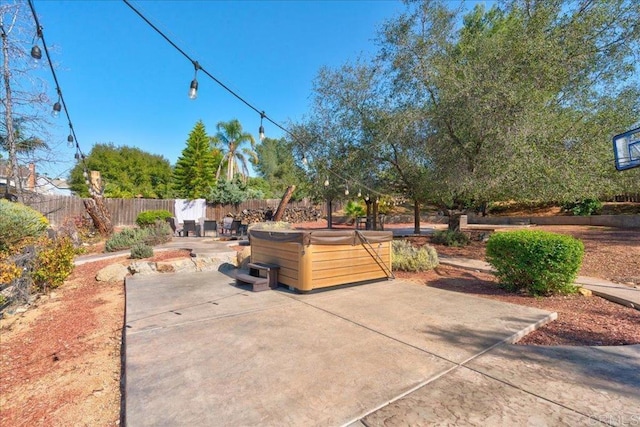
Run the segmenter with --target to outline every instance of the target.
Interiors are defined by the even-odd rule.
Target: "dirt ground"
[[[112,426],[120,423],[121,336],[124,314],[124,283],[99,283],[94,280],[96,272],[108,264],[116,262],[127,264],[129,260],[122,258],[90,263],[77,267],[65,285],[48,296],[42,297],[29,311],[0,320],[0,421],[2,426]],[[509,294],[499,289],[491,275],[440,266],[434,271],[416,274],[397,273],[398,277],[413,281],[418,285],[426,285],[558,312],[559,319],[526,337],[519,344],[548,345],[614,345],[640,343],[640,311],[624,307],[596,297],[570,296],[566,297],[538,298]],[[572,234],[585,242],[586,256],[580,274],[621,281],[631,286],[640,282],[640,231],[577,227],[539,227],[552,231]],[[484,242],[475,242],[467,248],[436,247],[439,254],[484,259]],[[161,252],[154,260],[189,256],[187,251]],[[428,238],[420,238],[419,244],[429,243]]]
[[[0,426],[114,426],[120,423],[121,334],[124,320],[124,282],[102,283],[95,280],[96,273],[102,268],[116,262],[128,264],[126,257],[79,265],[62,287],[41,298],[26,312],[0,320]],[[153,260],[159,260],[188,256],[188,251],[160,252]]]
[[[640,344],[640,311],[617,304],[595,296],[587,297],[578,295],[537,298],[507,293],[497,286],[495,278],[489,274],[465,271],[441,266],[434,271],[415,274],[396,273],[397,276],[411,279],[425,285],[538,308],[558,313],[558,319],[526,336],[517,344],[534,345],[615,345]],[[571,235],[582,240],[585,246],[585,255],[579,275],[605,279],[631,286],[640,286],[640,230],[627,230],[599,227],[559,226],[538,226],[534,229]],[[444,255],[485,260],[486,246],[484,242],[475,241],[465,247],[448,247],[433,244],[439,255]],[[430,239],[426,237],[413,239],[417,245],[430,243]]]

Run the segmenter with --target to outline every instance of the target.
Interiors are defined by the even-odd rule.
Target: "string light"
[[[34,37],[33,41],[33,45],[30,53],[31,57],[37,61],[41,59],[42,57],[42,52],[40,48],[37,44],[37,39],[41,39],[42,37],[42,27],[38,25],[36,34]]]
[[[302,162],[304,166],[305,164],[305,167],[308,163],[308,161],[305,155],[303,153],[302,158]]]
[[[330,185],[328,177],[327,177],[324,182],[324,186],[327,187]]]
[[[58,100],[53,104],[52,113],[51,113],[54,118],[58,118],[62,107],[61,106],[60,101]]]
[[[190,84],[190,86],[188,94],[189,98],[193,100],[197,98],[198,83],[197,78],[197,73],[200,68],[200,66],[198,62],[197,61],[193,61],[194,69],[195,69],[194,73],[194,77]]]
[[[369,195],[367,194],[365,197],[365,201],[367,201],[367,203],[370,199]]]
[[[67,138],[67,144],[69,148],[73,148],[75,146],[74,142],[74,138],[72,134],[69,134]]]
[[[272,119],[263,111],[257,108],[205,69],[196,61],[147,18],[127,0],[122,1],[147,24],[188,60],[194,64],[196,75],[199,70],[215,82],[230,94],[260,115],[261,119],[261,125],[259,129],[261,136],[261,141],[264,134],[263,121],[266,120],[287,134],[300,145],[303,150],[306,148],[300,141],[291,131]],[[194,75],[194,80],[190,83],[189,97],[194,100],[197,95],[198,82]],[[346,179],[334,171],[327,169],[327,171],[333,174],[341,180]],[[363,188],[375,194],[383,194],[364,185]],[[302,163],[307,166],[307,160],[303,153]],[[325,186],[329,185],[328,176],[325,182]]]
[[[361,198],[362,194],[360,189],[359,188],[357,195],[358,198]]]
[[[265,116],[265,114],[263,110],[260,114],[260,120],[259,135],[260,141],[264,141],[265,137],[265,134],[263,124],[263,120]]]
[[[344,192],[345,196],[348,196],[349,195],[349,191],[348,186],[346,187]]]

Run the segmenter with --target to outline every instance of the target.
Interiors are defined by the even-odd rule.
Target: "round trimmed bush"
[[[140,227],[146,227],[154,225],[158,221],[165,221],[173,216],[169,211],[165,210],[147,210],[149,211],[144,211],[139,214],[136,219],[136,224]]]
[[[48,220],[39,212],[23,204],[9,201],[4,199],[0,199],[0,251],[5,252],[14,249],[30,238],[34,239],[39,237],[44,236],[49,225]]]
[[[132,246],[131,251],[131,258],[135,259],[139,259],[152,257],[154,252],[152,247],[144,243],[137,243]]]
[[[584,246],[581,241],[570,236],[541,231],[524,230],[501,232],[492,234],[487,243],[486,257],[488,262],[494,267],[500,286],[507,290],[515,292],[523,290],[532,295],[568,294],[576,292],[577,288],[574,283],[584,255]]]
[[[411,272],[427,271],[437,267],[439,263],[437,253],[433,247],[426,245],[420,248],[416,248],[408,240],[393,240],[392,245],[392,266],[393,270],[397,270]]]

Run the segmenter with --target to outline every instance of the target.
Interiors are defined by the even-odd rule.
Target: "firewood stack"
[[[305,208],[286,208],[282,220],[286,222],[293,223],[311,222],[319,220],[322,216],[322,211],[315,207],[309,207]],[[276,209],[270,208],[264,209],[246,209],[234,215],[235,220],[240,220],[245,224],[250,224],[258,222],[271,221]]]

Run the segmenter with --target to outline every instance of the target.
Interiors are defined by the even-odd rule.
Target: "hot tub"
[[[391,243],[394,237],[390,231],[326,230],[271,230],[251,229],[249,233],[252,261],[279,265],[278,282],[302,292],[307,292],[316,289],[368,281],[388,279],[392,277],[391,268]]]

